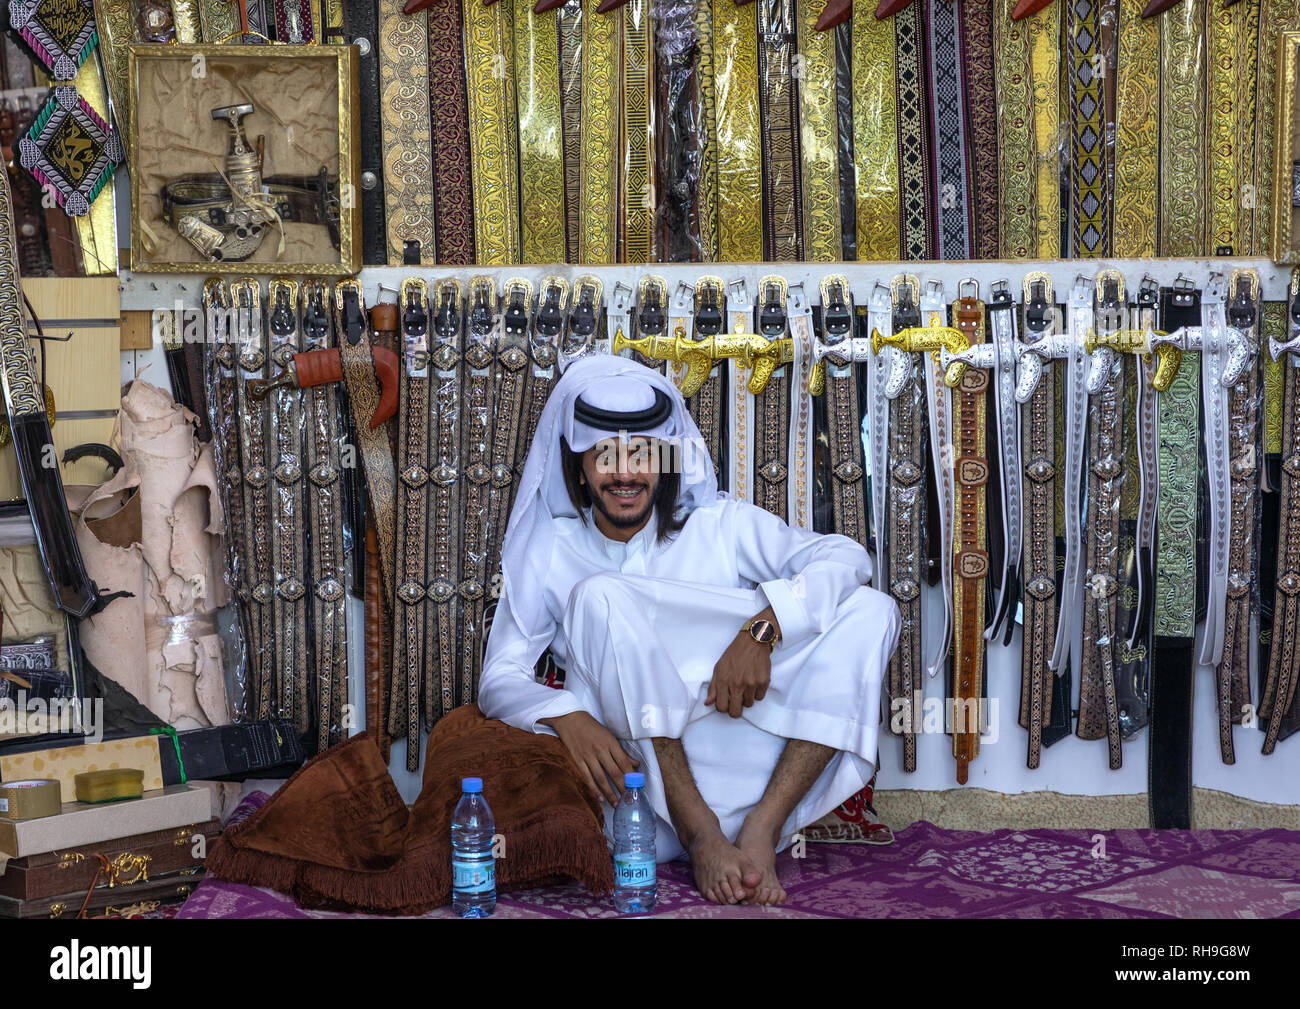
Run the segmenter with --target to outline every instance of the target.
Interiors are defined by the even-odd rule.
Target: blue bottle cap
[[[481,778],[473,777],[467,777],[462,779],[462,792],[472,794],[481,793],[483,789]]]
[[[645,781],[644,774],[640,772],[629,772],[624,774],[624,781],[625,787],[634,788],[643,788]]]

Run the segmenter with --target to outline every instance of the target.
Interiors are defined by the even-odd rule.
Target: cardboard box
[[[99,805],[65,802],[62,814],[26,821],[0,820],[0,855],[8,859],[77,847],[148,832],[207,822],[211,816],[211,800],[207,789],[178,785],[147,792],[139,799]]]

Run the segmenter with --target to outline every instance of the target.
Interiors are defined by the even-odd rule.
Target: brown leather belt
[[[1034,769],[1040,765],[1044,720],[1050,710],[1053,679],[1049,664],[1056,635],[1056,598],[1055,507],[1056,495],[1055,366],[1051,360],[1045,361],[1032,395],[1022,409],[1022,441],[1026,515],[1023,568],[1023,619],[1020,724],[1028,729],[1027,767]],[[1052,337],[1058,331],[1059,315],[1055,307],[1051,277],[1042,273],[1030,273],[1024,277],[1023,290],[1026,342],[1031,345]]]
[[[275,593],[272,610],[277,636],[275,652],[279,715],[291,718],[300,736],[308,731],[311,717],[308,701],[306,570],[303,521],[303,468],[302,464],[303,394],[299,388],[283,387],[276,389],[270,407],[269,441],[274,451],[271,488],[272,549]],[[271,359],[280,369],[286,368],[294,355],[304,349],[299,318],[299,285],[291,279],[276,277],[269,282],[267,301]]]
[[[957,510],[954,548],[957,576],[954,587],[955,629],[953,683],[953,751],[957,761],[957,780],[960,785],[967,782],[969,762],[978,757],[983,704],[985,592],[988,569],[985,486],[989,477],[986,450],[986,394],[989,382],[987,370],[967,367],[960,382],[954,406],[954,428],[957,438],[956,480],[957,484]],[[967,336],[972,346],[985,341],[984,303],[978,299],[978,282],[963,279],[952,309],[955,326]]]
[[[757,0],[759,43],[758,57],[763,170],[763,211],[765,258],[770,261],[797,261],[803,259],[802,227],[803,223],[798,91],[794,65],[796,29],[794,0]]]
[[[1117,595],[1118,591],[1120,481],[1124,473],[1123,422],[1123,361],[1117,354],[1093,358],[1092,367],[1102,369],[1100,390],[1093,395],[1090,413],[1088,482],[1087,487],[1088,515],[1083,528],[1087,539],[1078,736],[1083,739],[1107,738],[1109,766],[1113,770],[1122,766],[1121,737],[1116,688]],[[1096,278],[1094,326],[1098,333],[1120,329],[1126,301],[1123,276],[1116,270],[1102,270]]]

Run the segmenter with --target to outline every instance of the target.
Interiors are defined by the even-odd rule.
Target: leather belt
[[[726,420],[724,365],[715,365],[706,358],[696,368],[704,373],[689,394],[684,383],[681,389],[688,402],[688,407],[701,433],[716,469],[720,484],[728,478],[728,472],[724,465],[723,426]],[[725,303],[725,287],[721,277],[705,276],[697,280],[694,291],[693,312],[690,317],[691,332],[680,332],[684,339],[699,341],[710,338],[723,331],[725,322],[722,307]],[[674,337],[681,330],[674,330]]]
[[[638,284],[636,299],[636,311],[633,323],[633,329],[638,338],[653,338],[666,337],[668,333],[667,317],[668,293],[667,283],[661,276],[642,276]],[[636,354],[634,359],[647,367],[664,372],[664,362],[641,354]]]
[[[969,348],[968,337],[961,330],[947,326],[942,284],[931,281],[921,298],[921,327],[901,329],[887,336],[872,333],[873,348],[878,355],[883,347],[897,347],[907,353],[929,353],[929,365],[925,370],[932,464],[938,487],[939,527],[939,562],[945,606],[945,620],[935,656],[927,669],[931,677],[944,667],[953,635],[953,543],[953,527],[956,496],[955,458],[951,447],[955,433],[951,390],[959,384],[966,370],[965,362],[958,360],[943,366],[939,354],[944,347],[954,354]]]
[[[351,3],[344,10],[346,38],[359,46],[359,95],[361,106],[357,112],[360,123],[360,148],[358,152],[361,171],[362,244],[363,262],[368,265],[384,265],[388,263],[385,204],[383,183],[384,175],[379,80],[378,26],[376,5]]]
[[[532,283],[519,277],[505,281],[502,302],[503,321],[502,340],[499,346],[499,359],[503,372],[498,382],[498,402],[511,411],[505,431],[498,426],[496,436],[506,435],[507,439],[497,453],[509,472],[508,480],[500,489],[500,529],[504,530],[513,506],[514,496],[527,452],[518,450],[518,433],[535,407],[541,411],[533,391],[534,382],[535,322],[533,290]]]
[[[790,412],[788,423],[786,520],[791,527],[814,530],[815,441],[812,390],[825,386],[824,367],[819,367],[815,353],[812,310],[802,283],[789,286],[787,293],[788,324],[792,346],[792,361],[789,367]],[[858,412],[854,410],[849,417],[849,423],[861,429]],[[845,489],[837,482],[832,493],[839,495]],[[853,500],[863,501],[858,493]]]
[[[1117,612],[1119,580],[1120,488],[1125,463],[1123,429],[1124,377],[1123,361],[1116,354],[1093,351],[1093,369],[1099,372],[1091,400],[1087,484],[1088,515],[1085,524],[1087,546],[1080,682],[1080,700],[1077,734],[1081,739],[1107,739],[1109,769],[1122,767],[1121,734],[1117,688]],[[1107,269],[1096,276],[1094,318],[1098,334],[1117,331],[1127,306],[1124,278],[1119,271]]]
[[[366,732],[375,741],[385,762],[389,760],[391,740],[387,727],[387,699],[383,693],[391,665],[385,643],[386,609],[384,599],[379,549],[374,514],[368,514],[363,522],[364,536],[363,642],[366,709]]]
[[[1008,259],[1029,259],[1034,257],[1039,235],[1037,216],[1039,203],[1037,145],[1041,141],[1034,102],[1035,84],[1031,60],[1031,20],[1013,20],[1010,16],[1017,0],[999,0],[1000,10],[994,24],[997,101],[1004,121],[1009,125],[1001,137],[999,175],[1004,191],[1000,204],[1001,254]],[[1052,195],[1054,204],[1059,205],[1059,168]],[[1059,58],[1056,49],[1059,42],[1054,38],[1053,55]]]
[[[428,32],[426,11],[407,16],[403,11],[403,0],[380,0],[377,27],[379,102],[382,129],[384,202],[385,210],[388,266],[415,265],[434,262],[435,224],[434,218]],[[380,536],[381,556],[385,548]]]
[[[6,171],[0,171],[0,368],[6,412],[18,461],[19,473],[51,593],[58,608],[78,618],[89,614],[98,602],[99,592],[86,572],[68,511],[58,467],[46,465],[48,447],[53,444],[43,387],[38,379],[28,339],[16,245],[11,195]]]
[[[840,187],[836,41],[835,33],[816,31],[822,5],[807,0],[794,6],[803,74],[798,78],[801,179],[803,198],[803,258],[814,261],[831,262],[844,259]]]
[[[1217,675],[1221,756],[1225,764],[1235,762],[1231,726],[1242,722],[1251,699],[1249,676],[1252,626],[1258,619],[1257,595],[1258,553],[1256,532],[1260,516],[1257,480],[1261,457],[1258,419],[1260,400],[1259,368],[1254,361],[1230,391],[1228,411],[1228,446],[1231,486],[1230,533],[1222,653]],[[1228,318],[1232,326],[1243,333],[1252,350],[1258,347],[1260,310],[1258,273],[1248,269],[1237,269],[1230,274]]]
[[[465,42],[462,6],[458,0],[431,5],[427,10],[428,73],[432,136],[434,227],[438,263],[468,265],[475,262],[474,214],[465,59]]]
[[[923,260],[931,258],[932,221],[931,216],[928,140],[929,134],[925,97],[927,68],[924,53],[923,5],[912,4],[895,16],[895,39],[900,191],[902,218],[902,259],[907,260]]]
[[[900,258],[900,164],[898,142],[899,113],[896,75],[895,28],[891,22],[870,17],[851,18],[853,95],[852,99],[854,155],[857,183],[857,255],[859,260],[896,260]]]
[[[998,122],[999,112],[996,102],[994,56],[994,0],[966,0],[960,3],[964,81],[965,118],[968,125],[970,158],[969,170],[973,257],[979,259],[997,259],[999,252],[999,215],[1002,196],[999,184]],[[931,4],[931,13],[934,17],[942,4]]]
[[[249,617],[249,692],[257,701],[258,718],[268,718],[282,714],[276,664],[275,579],[272,532],[270,412],[268,403],[250,394],[249,381],[268,378],[268,353],[263,328],[260,283],[252,277],[231,281],[230,292],[234,310],[234,331],[231,335],[232,368],[237,372],[237,410],[244,523],[242,527],[244,575],[239,581]]]
[[[502,265],[520,262],[520,234],[517,120],[515,110],[515,94],[513,41],[507,29],[508,8],[505,3],[486,5],[478,0],[464,0],[467,80],[476,262],[483,265]],[[504,73],[499,63],[505,58]]]
[[[800,90],[793,74],[792,60],[796,49],[796,17],[794,0],[758,0],[755,6],[758,25],[758,70],[762,152],[764,259],[772,261],[799,261],[805,259],[802,227],[805,215],[802,177],[800,114]]]
[[[1269,351],[1273,359],[1283,361],[1285,387],[1284,394],[1281,493],[1273,622],[1266,681],[1260,698],[1260,715],[1268,719],[1263,751],[1266,755],[1273,752],[1296,695],[1297,682],[1300,678],[1300,523],[1297,519],[1297,481],[1300,477],[1300,452],[1296,436],[1300,433],[1300,340],[1300,273],[1300,269],[1293,272],[1288,294],[1289,310],[1288,329],[1284,343],[1270,337]]]
[[[1105,255],[1109,253],[1108,190],[1105,139],[1104,74],[1097,72],[1106,59],[1102,44],[1101,0],[1067,0],[1067,22],[1069,85],[1071,104],[1071,242],[1074,255],[1092,257]]]
[[[1168,257],[1201,255],[1205,233],[1206,104],[1205,93],[1205,61],[1201,47],[1207,0],[1190,0],[1160,18],[1162,72],[1160,130],[1160,255]]]
[[[1152,257],[1156,255],[1160,188],[1157,180],[1160,119],[1160,20],[1141,17],[1146,0],[1119,0],[1118,48],[1113,226],[1114,253],[1119,256]]]
[[[278,388],[270,405],[268,443],[273,452],[271,475],[271,549],[274,591],[272,612],[276,635],[275,662],[279,715],[291,717],[299,734],[308,733],[311,717],[308,701],[308,650],[306,610],[306,561],[304,556],[302,439],[304,426],[303,395],[298,388]],[[303,347],[299,313],[299,285],[294,280],[276,277],[269,282],[267,303],[271,361],[283,369]]]
[[[318,749],[322,750],[340,740],[346,731],[342,711],[347,698],[348,670],[346,595],[343,583],[344,559],[342,484],[340,478],[338,403],[335,389],[329,384],[313,386],[303,399],[306,438],[306,509],[310,534],[311,638],[314,673]],[[324,281],[307,281],[300,291],[300,300],[304,351],[329,350],[334,344],[329,309],[330,292]],[[376,589],[380,586],[376,556]]]
[[[908,716],[903,726],[904,771],[916,769],[916,742],[924,688],[923,676],[921,588],[924,576],[922,542],[925,521],[926,417],[922,386],[914,357],[894,347],[883,347],[871,370],[884,379],[884,389],[879,389],[880,379],[870,387],[873,419],[882,415],[886,423],[877,444],[877,427],[872,427],[873,489],[878,479],[888,496],[877,513],[878,554],[882,552],[888,562],[878,589],[889,592],[899,607],[901,619],[900,641],[889,667],[891,697],[903,700],[903,710]],[[920,327],[920,283],[914,275],[894,276],[886,298],[873,299],[872,312],[887,324],[886,333]],[[885,547],[878,544],[883,531]]]
[[[568,298],[569,286],[563,277],[552,275],[543,279],[539,293],[537,308],[530,331],[529,348],[532,362],[520,441],[521,450],[515,476],[521,477],[528,450],[534,439],[541,413],[559,375],[557,362],[559,346],[564,327],[564,307]]]
[[[985,485],[988,479],[985,412],[988,377],[986,370],[967,367],[959,385],[953,425],[957,454],[955,465],[957,508],[953,547],[956,570],[953,608],[957,619],[954,627],[953,712],[953,753],[957,763],[957,783],[966,784],[969,762],[978,757],[984,690],[984,624],[986,582],[989,566],[987,549]],[[959,286],[959,298],[952,305],[953,321],[973,346],[984,343],[985,332],[984,303],[978,299],[978,282],[964,279]]]
[[[764,260],[763,225],[763,173],[761,144],[757,19],[753,11],[730,0],[711,0],[713,13],[713,63],[717,101],[717,134],[719,147],[727,149],[726,159],[718,158],[718,260],[734,263]]]
[[[1037,257],[1045,259],[1060,257],[1060,176],[1057,143],[1061,115],[1060,100],[1060,11],[1058,5],[1050,5],[1029,21],[1030,66],[1033,84],[1034,164],[1036,195]],[[1009,181],[1003,181],[1004,190],[1009,187]]]
[[[754,369],[747,361],[737,358],[727,365],[727,434],[729,441],[727,456],[728,462],[727,489],[735,498],[754,504],[755,413],[754,394],[748,386]],[[751,333],[753,305],[743,280],[731,281],[727,289],[727,335]]]
[[[971,259],[973,213],[967,176],[967,134],[964,99],[966,87],[961,59],[958,4],[938,2],[932,5],[928,26],[929,58],[929,94],[933,116],[930,125],[934,183],[937,194],[936,223],[938,256],[942,259]],[[968,1],[966,7],[979,5]]]
[[[1054,677],[1049,667],[1050,651],[1056,635],[1056,600],[1057,594],[1054,517],[1055,513],[1056,452],[1054,399],[1055,370],[1050,357],[1039,371],[1024,410],[1025,415],[1023,448],[1027,522],[1024,546],[1024,599],[1022,649],[1022,681],[1020,723],[1028,729],[1027,767],[1036,769],[1040,764],[1044,718],[1050,708]],[[1050,276],[1043,273],[1028,273],[1023,282],[1026,341],[1030,347],[1055,338],[1058,319]]]
[[[1159,484],[1155,581],[1154,639],[1148,769],[1152,827],[1189,829],[1191,825],[1191,709],[1196,585],[1197,477],[1195,457],[1187,450],[1198,438],[1199,360],[1186,358],[1171,386],[1161,394],[1159,421]],[[1200,323],[1200,293],[1181,278],[1172,289],[1162,291],[1161,322],[1165,330]]]
[[[790,459],[788,455],[792,398],[799,395],[797,388],[792,389],[788,369],[783,366],[776,369],[760,395],[749,398],[749,389],[745,389],[748,406],[731,415],[737,419],[736,435],[742,435],[747,425],[753,429],[752,453],[748,462],[732,454],[739,467],[738,474],[752,470],[752,502],[785,520],[789,520],[787,497]],[[783,277],[769,274],[759,280],[759,335],[771,342],[788,341],[787,286]],[[750,371],[732,363],[732,382],[749,382]],[[732,390],[733,408],[737,401],[737,392]]]
[[[427,283],[422,278],[408,277],[401,282],[401,343],[400,398],[396,468],[395,564],[396,584],[393,595],[394,639],[391,671],[390,706],[404,715],[408,754],[418,754],[422,684],[428,682],[437,652],[427,638],[427,566],[428,532],[433,523],[432,443],[435,418],[431,394],[430,302]]]
[[[582,82],[581,181],[580,211],[581,231],[578,262],[590,264],[613,263],[617,261],[619,229],[619,205],[617,157],[621,103],[620,96],[621,18],[597,14],[598,0],[587,0],[583,13],[584,23]]]
[[[433,663],[425,662],[423,690],[425,724],[431,726],[457,705],[454,672],[458,659],[457,631],[461,613],[461,598],[458,592],[463,527],[464,469],[461,465],[461,383],[464,335],[463,292],[459,281],[448,278],[435,283],[429,308],[432,312],[430,434],[431,527],[432,539],[426,550],[426,613],[425,648],[432,652]]]

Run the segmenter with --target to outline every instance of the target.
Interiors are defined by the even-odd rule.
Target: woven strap
[[[474,213],[465,58],[465,42],[462,6],[457,0],[433,4],[427,11],[428,86],[431,108],[434,220],[437,262],[445,264],[468,265],[475,262]]]
[[[764,260],[763,225],[763,183],[760,117],[757,20],[754,8],[735,4],[733,0],[711,0],[713,12],[713,64],[717,110],[718,177],[718,260],[729,262],[747,262]]]
[[[755,397],[748,387],[753,368],[736,357],[727,363],[727,395],[728,471],[727,488],[731,495],[746,502],[759,503],[755,499]],[[753,305],[743,280],[733,281],[727,291],[727,334],[753,332]]]
[[[651,109],[654,85],[650,69],[654,53],[650,0],[630,0],[622,8],[623,27],[622,116],[623,149],[621,159],[623,229],[620,262],[645,263],[655,261],[656,246],[654,225],[656,197]]]
[[[619,231],[618,207],[619,203],[617,153],[619,145],[619,120],[621,105],[620,71],[623,23],[621,17],[596,14],[597,0],[588,0],[583,11],[583,33],[580,234],[579,261],[588,265],[617,262]]]
[[[1035,80],[1032,73],[1032,24],[1050,15],[1045,13],[1032,20],[1013,20],[1010,16],[1017,0],[1001,0],[995,24],[995,50],[997,102],[1007,126],[1001,139],[999,174],[1004,190],[1000,205],[1001,254],[1007,259],[1033,259],[1038,240],[1037,206],[1039,198],[1038,185],[1037,141],[1039,134],[1035,103]],[[1053,195],[1053,203],[1059,206],[1059,177]],[[1057,52],[1053,47],[1054,66]]]
[[[509,28],[509,4],[503,2],[485,6],[480,0],[463,0],[462,9],[465,25],[470,147],[471,154],[476,262],[482,265],[502,265],[520,262],[520,235],[518,129],[515,107],[515,78],[514,41]]]
[[[311,718],[308,695],[307,580],[304,534],[303,439],[304,423],[302,390],[294,387],[277,387],[270,408],[269,441],[274,454],[271,459],[272,539],[275,597],[273,603],[273,618],[277,632],[276,663],[280,713],[292,718],[298,733],[307,733]],[[271,359],[277,372],[289,368],[294,354],[304,349],[299,318],[299,284],[286,278],[272,278],[268,287],[267,310]]]
[[[1105,55],[1102,46],[1101,0],[1067,0],[1068,67],[1069,71],[1071,159],[1071,193],[1070,216],[1072,252],[1077,256],[1092,257],[1107,255],[1109,251],[1109,200],[1105,138],[1105,114],[1103,84]]]
[[[815,30],[826,0],[804,0],[797,5],[798,51],[803,58],[803,73],[798,82],[801,177],[803,196],[803,246],[807,260],[822,262],[843,260],[839,162],[836,39],[834,32]]]
[[[938,256],[942,259],[971,259],[973,211],[970,201],[971,189],[967,176],[966,80],[963,73],[958,4],[939,2],[932,5],[932,16],[928,24],[930,101],[932,110],[931,139],[932,172],[937,194],[936,222]]]
[[[319,12],[316,5],[309,0],[268,0],[271,11],[271,19],[275,29],[275,39],[282,43],[302,45],[320,43]]]
[[[379,85],[388,261],[389,266],[403,266],[409,251],[416,255],[414,243],[418,243],[418,263],[434,262],[435,242],[427,11],[409,15],[403,13],[403,0],[380,0],[378,25]]]
[[[856,173],[857,256],[859,260],[898,260],[900,256],[900,167],[898,137],[899,118],[896,76],[895,31],[892,21],[863,16],[851,19],[852,55],[854,154]]]
[[[994,0],[963,0],[958,6],[961,14],[961,51],[963,63],[963,89],[969,138],[970,162],[969,171],[972,226],[972,254],[976,259],[996,259],[999,253],[999,218],[1002,195],[999,186],[998,122],[999,112],[996,103],[994,60]],[[932,16],[937,19],[942,2],[931,4]]]
[[[899,160],[899,176],[902,219],[901,251],[903,260],[923,260],[931,258],[932,223],[930,194],[932,189],[929,167],[929,131],[925,97],[927,93],[927,61],[925,57],[925,20],[927,0],[917,0],[895,16],[895,41]]]
[[[752,460],[753,502],[788,522],[789,444],[791,413],[794,391],[791,386],[790,369],[783,365],[775,370],[761,393],[753,397],[750,423],[754,431]],[[786,283],[780,276],[766,276],[759,280],[759,332],[771,341],[789,341]]]
[[[1058,146],[1061,114],[1059,41],[1060,35],[1060,4],[1052,4],[1029,20],[1030,71],[1032,75],[1033,95],[1035,206],[1037,258],[1053,259],[1060,257],[1060,174]]]
[[[723,375],[728,365],[718,364],[711,367],[708,376],[695,394],[688,399],[688,407],[701,433],[720,480],[726,477],[724,466],[728,456],[722,434],[727,412],[726,399],[726,383]],[[702,340],[718,334],[725,324],[725,288],[721,277],[700,277],[691,297],[691,315],[682,320],[689,322],[690,330],[682,332],[686,339]]]
[[[1207,0],[1190,0],[1160,16],[1162,74],[1161,81],[1160,177],[1160,256],[1199,256],[1204,250],[1206,194],[1206,102],[1204,96],[1206,65],[1204,30]]]

